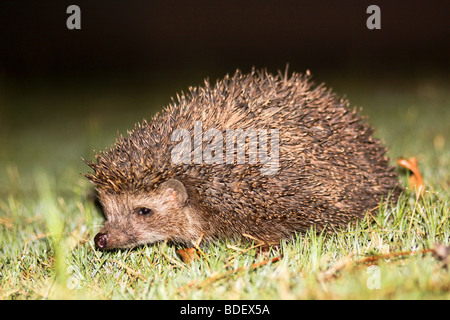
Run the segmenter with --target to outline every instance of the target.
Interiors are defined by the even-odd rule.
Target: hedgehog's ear
[[[160,189],[163,192],[168,194],[168,196],[172,201],[177,202],[182,205],[186,203],[188,201],[188,197],[187,192],[183,184],[183,183],[178,180],[174,179],[171,179],[161,184]]]

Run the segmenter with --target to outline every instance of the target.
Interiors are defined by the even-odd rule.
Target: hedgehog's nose
[[[108,235],[105,233],[99,233],[95,236],[94,240],[96,247],[102,249],[106,248],[108,243]]]

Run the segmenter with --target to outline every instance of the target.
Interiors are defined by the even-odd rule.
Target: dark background
[[[0,5],[0,76],[5,80],[44,79],[97,78],[102,79],[115,78],[123,81],[132,76],[176,78],[180,74],[200,71],[203,76],[222,77],[224,73],[233,73],[237,67],[247,72],[252,66],[265,67],[272,71],[284,68],[288,62],[291,70],[302,72],[310,68],[314,74],[323,70],[332,71],[355,70],[362,73],[392,73],[439,72],[449,74],[450,15],[450,1],[295,1],[87,1],[3,1]],[[66,25],[66,8],[71,4],[77,4],[81,9],[81,30],[67,30]],[[366,29],[367,8],[371,3],[381,7],[381,30]]]

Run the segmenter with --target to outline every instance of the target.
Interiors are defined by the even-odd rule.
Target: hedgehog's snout
[[[103,249],[107,248],[108,244],[108,235],[105,233],[99,233],[95,236],[94,241],[94,242],[97,248],[102,249]]]

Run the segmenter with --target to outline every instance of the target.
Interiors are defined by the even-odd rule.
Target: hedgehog
[[[253,68],[249,74],[238,70],[211,85],[207,79],[202,87],[192,87],[173,98],[168,106],[148,120],[144,120],[125,136],[119,135],[114,145],[108,150],[95,153],[95,161],[85,161],[93,171],[85,175],[94,185],[106,219],[102,228],[94,238],[95,246],[101,249],[126,248],[163,241],[191,245],[201,238],[204,244],[219,239],[235,239],[252,238],[267,244],[275,244],[313,229],[317,232],[332,233],[360,219],[386,201],[396,202],[400,191],[395,171],[386,155],[387,150],[378,139],[373,138],[373,130],[359,110],[351,108],[347,99],[339,97],[323,84],[315,85],[308,70],[305,74],[282,72],[275,74]]]

